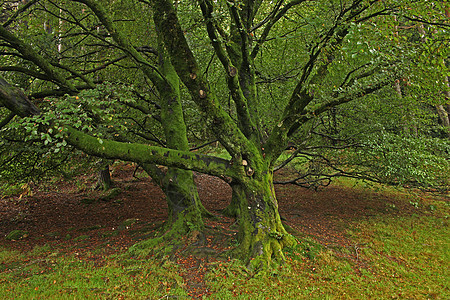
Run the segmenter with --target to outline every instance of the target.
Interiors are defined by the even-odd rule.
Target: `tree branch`
[[[8,83],[0,75],[0,103],[15,114],[16,114],[22,117],[39,114],[40,112],[38,108],[32,103],[28,99],[24,93],[18,88],[12,86]]]
[[[215,95],[209,90],[207,81],[201,77],[198,64],[187,42],[182,29],[179,23],[172,1],[164,0],[153,0],[152,2],[154,13],[154,18],[157,29],[163,40],[172,63],[179,77],[190,93],[193,100],[205,114],[208,125],[215,134],[222,144],[232,156],[241,153],[248,153],[249,157],[253,155],[249,148],[252,147],[248,142],[246,137],[222,107]]]
[[[231,60],[223,48],[220,39],[215,32],[215,28],[220,27],[214,22],[213,11],[213,4],[209,1],[201,1],[200,5],[206,24],[208,35],[216,54],[223,66],[226,74],[227,84],[231,95],[236,104],[236,109],[239,121],[240,130],[248,137],[253,133],[256,127],[253,123],[249,113],[247,100],[240,86],[238,69],[234,66],[232,64]]]
[[[88,154],[109,159],[119,159],[127,161],[132,161],[141,164],[152,163],[172,167],[196,171],[220,177],[222,176],[235,177],[237,174],[228,160],[200,154],[192,153],[188,151],[180,151],[166,148],[151,146],[135,143],[125,143],[100,139],[84,133],[71,127],[66,127],[65,141],[70,144]]]
[[[111,36],[114,40],[128,56],[132,58],[148,78],[156,85],[165,85],[166,81],[163,75],[142,56],[139,52],[129,41],[116,27],[113,21],[110,16],[104,9],[101,4],[96,1],[86,0],[74,0],[77,2],[83,3],[91,9],[103,25],[107,29]]]
[[[30,1],[26,1],[24,5],[19,7],[14,13],[6,22],[1,25],[6,28],[7,27],[22,13],[26,11],[26,10],[40,0],[32,0]]]
[[[49,80],[60,85],[64,89],[71,91],[75,91],[76,89],[71,82],[67,81],[64,76],[43,57],[29,45],[24,43],[23,41],[2,26],[0,26],[0,39],[2,39],[9,43],[11,47],[15,49],[23,55],[24,59],[28,60],[38,66],[41,70],[45,72],[49,78]]]
[[[5,119],[3,119],[0,123],[0,130],[5,126],[13,119],[16,114],[13,112],[12,112],[6,116]]]
[[[252,52],[250,56],[253,58],[255,58],[260,50],[261,46],[263,45],[267,38],[271,30],[276,23],[293,7],[307,1],[308,0],[293,0],[285,5],[281,10],[279,10],[281,5],[283,1],[280,1],[280,2],[276,4],[275,8],[272,12],[270,17],[269,18],[269,22],[266,21],[267,25],[265,26],[262,34]]]
[[[40,73],[36,71],[27,68],[16,66],[2,66],[1,68],[0,66],[0,71],[15,72],[19,72],[30,76],[36,78],[46,81],[50,81],[50,80],[46,74]]]

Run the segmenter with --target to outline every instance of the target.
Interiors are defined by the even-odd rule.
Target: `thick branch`
[[[321,114],[326,111],[330,110],[332,108],[357,99],[363,97],[376,91],[391,83],[390,81],[382,81],[374,85],[367,87],[364,89],[349,95],[344,95],[333,100],[323,104],[314,110],[301,115],[299,117],[290,129],[288,133],[289,136],[294,134],[298,129],[301,125]]]
[[[206,23],[207,31],[209,37],[216,54],[223,66],[226,73],[227,83],[231,95],[236,104],[236,109],[240,123],[240,130],[248,137],[252,135],[256,127],[251,118],[248,108],[248,103],[241,88],[239,81],[239,75],[237,67],[233,65],[225,50],[224,50],[220,39],[214,29],[220,26],[214,23],[213,8],[211,1],[201,1],[200,6]]]
[[[235,155],[243,152],[252,155],[252,151],[247,148],[250,146],[246,137],[239,129],[231,118],[221,106],[214,94],[209,90],[207,81],[200,75],[198,64],[187,42],[177,17],[176,12],[171,1],[165,0],[153,0],[154,19],[157,29],[163,40],[166,47],[172,63],[179,77],[189,91],[193,99],[199,107],[205,114],[209,124],[224,147],[228,150],[230,154]]]
[[[141,164],[152,163],[172,167],[196,171],[216,176],[224,176],[235,177],[236,173],[233,169],[229,161],[220,158],[199,154],[191,153],[188,151],[181,151],[165,148],[133,143],[126,143],[104,140],[89,135],[68,126],[65,139],[70,144],[86,153],[104,158],[113,159],[119,159],[127,161],[132,161]]]
[[[8,83],[0,76],[0,103],[14,113],[22,117],[28,116],[30,115],[39,114],[39,109],[32,103],[28,99],[24,93],[18,88],[12,86]]]
[[[124,52],[136,62],[139,67],[150,80],[156,85],[165,85],[166,83],[163,76],[158,72],[156,68],[152,66],[130,42],[123,33],[118,30],[115,25],[109,14],[105,11],[101,4],[97,1],[85,0],[76,0],[76,1],[84,4],[90,8],[94,13],[103,25],[108,31],[113,39],[121,48]]]
[[[53,97],[59,96],[63,96],[67,94],[70,95],[75,95],[79,93],[80,91],[85,90],[92,89],[92,87],[87,85],[81,85],[79,86],[75,86],[76,90],[70,91],[59,89],[42,91],[31,94],[30,93],[28,97],[37,99],[46,97],[50,97],[55,96]],[[102,82],[97,81],[94,83],[98,84]]]
[[[0,67],[0,71],[15,72],[19,72],[33,77],[36,78],[47,81],[49,80],[48,76],[45,75],[47,74],[43,74],[27,68],[16,66],[2,66],[4,67]]]
[[[334,25],[325,32],[319,36],[319,39],[311,49],[310,53],[310,57],[303,69],[303,73],[296,86],[278,124],[272,132],[266,144],[266,148],[270,151],[269,155],[272,162],[276,160],[288,138],[303,124],[310,118],[297,118],[296,115],[306,115],[304,111],[308,105],[314,98],[314,92],[307,89],[306,84],[313,70],[317,65],[317,61],[322,51],[328,53],[325,64],[317,68],[316,74],[309,82],[313,84],[321,84],[328,74],[328,68],[332,61],[331,56],[338,48],[349,31],[350,22],[356,17],[360,15],[373,5],[378,1],[370,1],[367,5],[361,6],[362,1],[356,0],[348,7],[341,9],[334,22]],[[340,102],[343,98],[339,98],[336,105],[347,102],[351,100]],[[324,111],[319,110],[313,112],[317,115]],[[370,16],[377,15],[376,13]]]

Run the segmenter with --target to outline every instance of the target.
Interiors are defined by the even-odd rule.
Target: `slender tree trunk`
[[[112,183],[109,166],[107,163],[104,167],[99,170],[98,174],[98,178],[96,187],[103,190],[107,190],[111,188]]]

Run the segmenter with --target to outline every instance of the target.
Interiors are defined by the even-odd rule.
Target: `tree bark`
[[[278,204],[273,185],[272,173],[268,172],[261,180],[249,179],[233,187],[233,195],[239,203],[239,224],[240,228],[239,233],[239,245],[234,251],[237,257],[250,264],[251,267],[258,269],[270,268],[283,262],[285,259],[282,249],[288,246],[292,246],[296,240],[286,231],[282,224],[278,209]]]
[[[107,190],[111,188],[112,182],[110,173],[109,164],[107,164],[101,168],[98,172],[98,178],[96,188],[102,189],[103,190]]]
[[[0,76],[0,108],[2,105],[14,113],[22,117],[39,114],[40,112],[38,108],[34,104],[30,102],[26,96],[21,90],[10,85],[4,78]]]

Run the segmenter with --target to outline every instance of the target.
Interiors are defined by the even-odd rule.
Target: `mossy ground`
[[[58,299],[155,299],[177,297],[181,299],[203,298],[210,299],[448,299],[450,295],[448,287],[450,253],[449,240],[449,224],[450,206],[447,198],[419,192],[409,193],[385,188],[376,190],[368,187],[335,185],[317,192],[290,187],[276,187],[283,223],[289,225],[289,233],[295,236],[299,243],[285,250],[286,261],[277,268],[267,272],[256,272],[240,261],[229,256],[229,250],[237,246],[237,224],[234,219],[221,216],[219,211],[228,205],[232,191],[218,179],[201,175],[197,177],[200,196],[208,210],[216,214],[218,220],[206,219],[204,232],[193,232],[180,239],[177,248],[170,244],[160,245],[155,238],[156,228],[162,228],[165,208],[162,196],[144,179],[137,180],[116,168],[116,184],[124,189],[118,198],[122,199],[121,205],[107,201],[96,201],[91,204],[82,204],[83,194],[71,194],[66,186],[60,186],[57,194],[35,191],[34,196],[20,199],[4,198],[0,204],[3,209],[0,230],[4,237],[13,228],[29,231],[29,236],[21,240],[11,241],[0,239],[0,293],[4,299],[29,299],[33,298]],[[140,241],[153,244],[148,246],[169,250],[166,255],[158,256],[149,252],[147,256],[130,255],[129,248]],[[27,217],[17,222],[16,214],[25,212]]]

